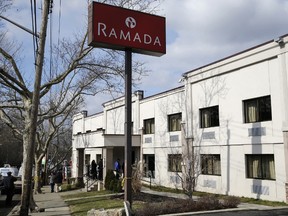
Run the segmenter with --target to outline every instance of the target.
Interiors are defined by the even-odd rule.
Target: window
[[[90,165],[90,154],[85,154],[85,165]]]
[[[168,130],[171,131],[181,131],[181,127],[182,115],[181,113],[177,113],[177,114],[168,115]]]
[[[182,172],[181,161],[182,163],[182,158],[181,154],[169,154],[168,157],[168,171],[173,172]]]
[[[144,162],[143,167],[143,177],[155,178],[155,155],[149,154],[144,154],[143,157]]]
[[[148,119],[144,120],[144,134],[153,134],[154,132],[154,118],[150,119]]]
[[[211,107],[200,109],[200,115],[201,119],[200,126],[201,128],[205,128],[219,126],[219,106],[215,106]]]
[[[244,107],[245,123],[251,123],[256,122],[267,121],[272,120],[271,107],[271,101],[270,96],[264,96],[266,97],[261,97],[247,100],[243,101]]]
[[[272,154],[265,154],[259,155],[253,154],[255,155],[246,155],[246,156],[247,178],[262,179],[266,179],[275,180],[275,172],[274,155]]]
[[[210,155],[201,155],[201,164],[202,172],[200,173],[207,175],[221,175],[221,164],[220,155],[214,155],[208,154]]]

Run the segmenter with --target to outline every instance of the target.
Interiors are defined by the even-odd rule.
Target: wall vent
[[[256,185],[252,185],[251,187],[252,193],[256,194],[269,195],[269,187],[267,186]]]
[[[216,181],[212,180],[204,180],[204,187],[212,188],[216,189]]]
[[[215,139],[215,132],[203,132],[202,134],[202,138],[205,139]]]
[[[170,138],[170,142],[179,141],[179,135],[171,135]]]
[[[248,131],[248,136],[265,136],[266,134],[266,128],[264,127],[257,127],[253,128],[249,128]]]
[[[152,143],[152,137],[147,137],[144,139],[144,143]]]

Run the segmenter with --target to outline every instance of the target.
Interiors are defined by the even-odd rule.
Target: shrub
[[[136,193],[137,193],[141,191],[142,185],[141,180],[142,176],[141,169],[141,165],[140,161],[137,165],[137,166],[134,167],[132,171],[132,183],[131,181],[133,192]]]
[[[85,187],[85,185],[82,177],[77,177],[75,187],[77,188],[81,188]]]
[[[134,179],[133,177],[132,182],[132,188],[134,193],[136,193],[141,192],[142,184],[140,179]]]
[[[121,192],[122,189],[121,184],[121,180],[117,179],[115,175],[114,174],[113,170],[108,170],[106,176],[104,183],[106,185],[104,185],[106,189],[114,192]]]
[[[67,190],[71,190],[72,188],[71,184],[67,184],[66,189]]]
[[[118,193],[122,191],[121,182],[120,180],[115,179],[113,182],[113,192],[117,192]]]
[[[113,170],[108,170],[106,174],[105,180],[104,183],[104,187],[109,190],[111,190],[110,187],[111,181],[112,181],[117,178],[116,177],[114,174]]]
[[[197,208],[199,209],[212,210],[217,209],[221,209],[222,207],[222,205],[219,200],[215,195],[209,195],[201,197],[197,200],[196,205],[197,203]]]
[[[239,197],[231,196],[226,196],[228,197],[224,197],[223,200],[223,204],[224,208],[236,208],[240,203],[240,199]]]
[[[82,181],[78,182],[75,184],[76,189],[77,188],[81,188],[85,187],[85,186],[84,182],[80,182]]]

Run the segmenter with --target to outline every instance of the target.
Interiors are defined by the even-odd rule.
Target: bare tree
[[[11,7],[12,3],[12,0],[1,0],[0,3],[0,15]]]
[[[13,166],[20,166],[20,165],[22,161],[22,137],[18,136],[12,132],[14,131],[6,125],[6,124],[1,121],[0,122],[0,166],[1,166],[5,163],[7,163]],[[13,151],[10,150],[13,149]]]
[[[20,69],[17,63],[17,50],[5,49],[1,44],[0,51],[0,93],[8,100],[3,100],[0,106],[1,119],[16,132],[23,135],[23,143],[24,155],[23,162],[24,172],[22,186],[22,193],[21,200],[20,215],[28,215],[29,207],[36,207],[30,203],[34,200],[31,192],[32,188],[32,167],[34,158],[37,161],[44,155],[43,153],[55,135],[61,124],[55,119],[60,116],[65,119],[65,113],[71,112],[81,100],[83,95],[95,95],[100,92],[105,91],[117,91],[123,82],[120,78],[123,77],[124,68],[123,61],[123,54],[119,52],[103,50],[100,54],[100,49],[96,50],[86,45],[87,33],[80,36],[75,36],[74,40],[68,39],[62,40],[61,45],[53,48],[54,64],[53,71],[48,76],[44,60],[47,25],[51,0],[44,0],[42,11],[42,20],[36,54],[34,85],[31,85],[31,82]],[[132,8],[139,7],[137,8],[143,11],[150,9],[154,10],[154,4],[158,0],[140,1],[132,1],[120,0],[118,1],[111,1],[110,3]],[[8,109],[16,109],[23,118],[24,128],[17,128],[9,118]],[[41,125],[45,122],[49,122],[50,128],[49,132],[45,136],[40,133]],[[145,70],[139,62],[134,63],[134,73],[141,75]],[[58,100],[51,101],[51,96]],[[37,157],[35,157],[35,150],[37,150]]]
[[[59,140],[59,137],[64,134],[71,129],[71,120],[73,115],[79,109],[77,109],[82,100],[79,100],[80,98],[76,100],[72,100],[71,105],[68,109],[61,113],[62,114],[57,113],[57,109],[54,107],[55,111],[54,116],[49,118],[45,121],[40,124],[36,133],[36,143],[37,143],[35,151],[35,162],[34,185],[34,193],[41,193],[41,184],[43,179],[41,178],[42,168],[42,160],[47,154],[48,148],[51,143],[53,143],[53,140]],[[66,125],[68,121],[70,124]],[[57,100],[53,102],[58,102]],[[66,158],[64,157],[63,161]],[[55,146],[59,147],[58,145]]]

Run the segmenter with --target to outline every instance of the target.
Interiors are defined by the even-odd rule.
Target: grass
[[[119,208],[123,208],[123,199],[111,199],[108,197],[100,197],[102,198],[96,197],[90,197],[92,198],[82,199],[76,199],[78,200],[65,201],[70,207],[70,211],[71,209],[72,216],[87,216],[87,212],[92,209],[98,209],[105,208],[103,209]]]
[[[280,206],[288,206],[288,204],[284,202],[269,201],[265,200],[256,199],[250,198],[242,197],[240,198],[241,202],[242,202],[254,204],[263,205],[275,207]]]
[[[88,211],[92,209],[106,209],[123,208],[123,198],[112,198],[109,196],[102,196],[112,194],[112,191],[103,190],[101,191],[79,192],[72,194],[62,196],[66,203],[70,206],[71,212],[73,216],[86,216]],[[250,198],[240,197],[241,202],[261,205],[272,206],[274,207],[279,206],[287,206],[287,204],[283,202],[275,202]],[[152,186],[151,189],[157,191],[175,193],[183,193],[183,191],[178,189],[173,189],[164,187],[156,186]],[[199,192],[193,192],[193,196],[198,196],[203,197],[201,196],[209,195],[209,193]],[[135,202],[133,205],[133,209],[136,209],[142,206],[142,203]],[[215,195],[221,199],[227,196],[224,195]]]
[[[64,200],[71,199],[81,198],[90,197],[98,196],[103,195],[107,195],[113,193],[110,191],[106,190],[102,190],[100,191],[96,191],[84,192],[80,192],[72,194],[66,195],[62,195],[62,196]]]
[[[69,206],[73,216],[86,216],[88,211],[92,209],[106,209],[123,208],[123,199],[112,198],[109,196],[102,196],[111,194],[112,196],[112,192],[104,190],[100,191],[80,192],[74,193],[76,194],[62,195],[62,197]]]
[[[155,186],[151,186],[151,190],[162,192],[168,192],[180,194],[183,193],[183,190],[171,188],[161,186],[157,186],[153,185]],[[148,188],[150,188],[150,185],[144,184],[142,185]]]

